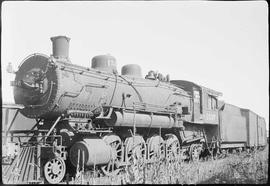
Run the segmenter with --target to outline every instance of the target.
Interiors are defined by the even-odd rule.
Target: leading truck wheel
[[[61,158],[55,158],[50,160],[45,164],[44,169],[44,173],[45,177],[48,182],[48,183],[53,184],[57,184],[61,182],[65,175],[66,170],[66,166],[64,160]]]

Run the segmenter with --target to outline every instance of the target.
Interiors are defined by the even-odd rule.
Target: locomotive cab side
[[[186,91],[191,95],[192,95],[192,103],[193,103],[191,107],[192,111],[192,117],[191,122],[193,123],[210,124],[217,125],[218,123],[218,97],[223,95],[221,93],[213,90],[196,84],[192,82],[183,80],[172,80],[171,83],[176,85],[177,86],[182,88]]]
[[[189,81],[183,80],[172,80],[171,83],[184,90],[191,95],[190,107],[191,109],[191,114],[184,122],[185,130],[181,132],[181,138],[188,142],[190,141],[193,142],[197,139],[201,139],[205,140],[205,145],[206,145],[205,149],[213,150],[212,146],[215,143],[219,143],[219,122],[218,101],[218,97],[223,95],[222,93],[199,85]]]

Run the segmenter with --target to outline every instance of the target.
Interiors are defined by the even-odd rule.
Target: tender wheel
[[[144,139],[140,136],[133,136],[135,137],[130,137],[125,140],[125,144],[126,148],[125,150],[126,154],[126,161],[130,163],[132,164],[130,165],[137,165],[139,169],[143,165],[146,157],[146,145]]]
[[[147,139],[148,159],[151,162],[157,161],[161,160],[165,158],[165,144],[163,138],[159,136],[154,136],[152,137]]]
[[[198,161],[201,153],[201,146],[197,144],[192,144],[190,148],[190,157],[192,161]]]
[[[103,139],[107,144],[111,146],[112,154],[112,156],[110,162],[106,165],[102,167],[101,168],[104,174],[108,176],[112,176],[117,174],[118,173],[120,169],[118,169],[120,163],[122,159],[122,143],[120,138],[118,137],[120,136],[112,135],[107,135],[103,137]]]
[[[56,184],[58,183],[64,178],[66,170],[66,166],[64,160],[61,158],[54,158],[47,162],[44,167],[44,174],[47,181],[51,184]]]
[[[169,161],[173,161],[177,159],[180,155],[180,144],[178,139],[175,135],[171,134],[169,134],[168,136],[167,134],[166,143],[166,159]]]

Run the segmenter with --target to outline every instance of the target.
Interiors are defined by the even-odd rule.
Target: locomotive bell
[[[139,65],[135,64],[130,64],[123,66],[121,72],[122,75],[132,76],[133,77],[137,77],[141,78],[142,76],[141,67]]]
[[[93,56],[92,61],[91,68],[98,70],[107,72],[112,73],[117,73],[117,68],[116,61],[115,57],[114,57],[110,55],[99,55],[94,57]]]
[[[69,44],[70,38],[69,38],[65,36],[54,36],[56,37],[51,37],[52,44],[53,50],[53,57],[58,58],[64,58],[68,59],[69,55]]]

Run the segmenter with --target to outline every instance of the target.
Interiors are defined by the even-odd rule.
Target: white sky
[[[149,70],[157,70],[165,75],[170,74],[171,79],[182,79],[191,81],[223,93],[222,100],[235,105],[252,110],[265,118],[268,125],[269,111],[268,81],[269,77],[268,44],[268,7],[265,1],[237,2],[180,1],[130,2],[85,2],[3,2],[2,7],[2,48],[1,55],[2,77],[2,102],[13,102],[13,92],[9,82],[14,79],[14,75],[5,73],[7,64],[11,61],[16,70],[21,61],[30,54],[38,52],[49,55],[52,53],[50,36],[65,35],[71,38],[70,45],[70,56],[72,63],[84,66],[90,66],[90,61],[93,56],[108,53],[116,57],[119,73],[123,64],[136,63],[142,67],[144,76]]]

